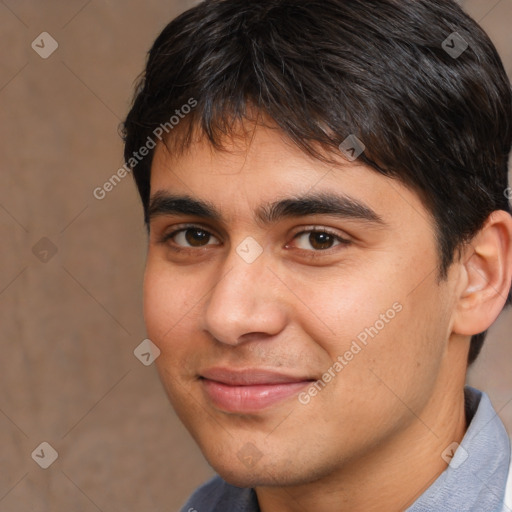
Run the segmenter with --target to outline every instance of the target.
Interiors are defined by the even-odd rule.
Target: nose
[[[225,261],[220,274],[210,294],[205,302],[204,323],[204,329],[210,333],[218,342],[235,346],[256,337],[264,337],[276,335],[284,329],[287,317],[283,297],[282,284],[269,267],[269,260],[265,252],[251,263],[247,263],[233,250]]]

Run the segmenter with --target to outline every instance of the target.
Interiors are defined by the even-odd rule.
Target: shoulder
[[[511,456],[511,463],[509,467],[507,482],[505,490],[504,508],[504,512],[512,510],[512,453]],[[511,439],[511,443],[512,445],[512,441]]]
[[[248,488],[239,488],[231,485],[226,482],[220,477],[216,476],[198,488],[190,497],[186,503],[179,512],[259,512],[256,497],[254,491]]]

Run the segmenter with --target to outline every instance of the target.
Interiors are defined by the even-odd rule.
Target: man
[[[508,435],[485,394],[464,386],[467,367],[477,356],[487,331],[506,303],[512,279],[512,219],[507,198],[507,163],[512,141],[512,94],[503,66],[488,36],[452,0],[209,0],[171,21],[154,43],[131,110],[124,125],[125,157],[134,173],[149,230],[149,246],[144,288],[145,318],[149,337],[159,349],[158,370],[175,410],[219,476],[196,491],[182,510],[203,512],[396,511],[503,511],[511,456]]]

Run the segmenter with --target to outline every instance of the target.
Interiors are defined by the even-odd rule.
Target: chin
[[[219,475],[228,483],[234,486],[244,488],[252,488],[260,486],[267,486],[270,484],[265,481],[269,478],[266,479],[259,475],[259,472],[254,473],[248,470],[232,471],[234,470],[226,471],[223,467],[220,471],[214,468]]]
[[[237,469],[230,468],[228,471],[226,468],[214,468],[219,475],[227,482],[233,486],[245,488],[266,487],[279,487],[293,485],[293,481],[289,481],[289,476],[288,478],[278,475],[274,475],[268,472],[263,467],[258,470],[254,469],[240,468],[238,465]]]
[[[250,468],[241,463],[235,455],[235,459],[221,460],[217,460],[207,459],[210,465],[225,481],[234,486],[243,488],[266,487],[281,487],[301,485],[312,482],[317,479],[318,475],[310,468],[306,468],[303,474],[297,470],[298,466],[297,461],[286,460],[281,463],[275,463],[263,462],[263,459]],[[295,468],[292,473],[291,468]]]

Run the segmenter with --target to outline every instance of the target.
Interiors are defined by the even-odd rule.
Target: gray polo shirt
[[[512,510],[504,505],[505,491],[511,458],[510,441],[506,431],[487,395],[473,388],[465,387],[466,415],[470,424],[463,439],[454,454],[448,467],[416,501],[406,512],[503,512]],[[217,476],[196,490],[181,510],[181,512],[260,512],[254,489],[234,487]]]

